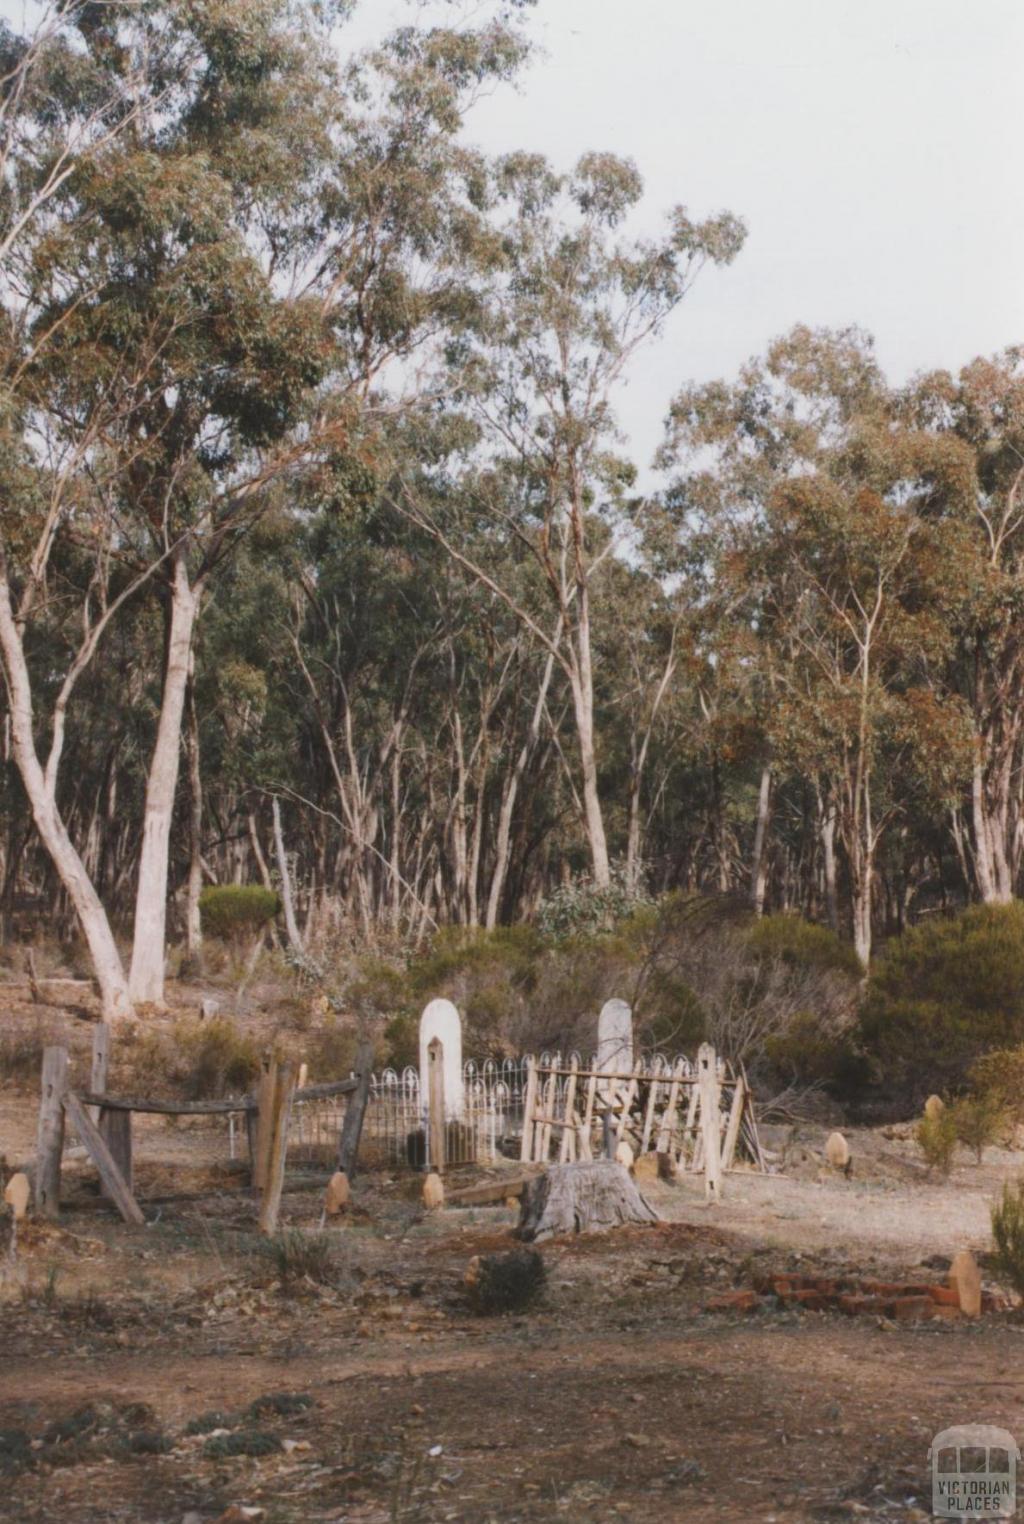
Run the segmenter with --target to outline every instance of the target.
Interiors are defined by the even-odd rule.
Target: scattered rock
[[[215,1524],[257,1524],[266,1517],[266,1510],[261,1507],[233,1504],[216,1519]]]
[[[834,1170],[848,1170],[850,1162],[850,1150],[845,1135],[835,1130],[828,1138],[825,1147],[825,1155],[828,1163]]]
[[[965,1316],[973,1318],[980,1316],[982,1308],[982,1297],[981,1276],[973,1254],[965,1249],[960,1251],[954,1256],[949,1273],[949,1285],[956,1288],[958,1292],[960,1310]]]
[[[436,1210],[444,1205],[444,1187],[442,1179],[437,1173],[431,1172],[426,1177],[423,1184],[422,1195],[424,1204],[428,1210]]]
[[[4,1200],[11,1207],[16,1221],[25,1218],[31,1195],[31,1191],[27,1174],[20,1172],[13,1175],[8,1182],[4,1191]]]
[[[349,1181],[347,1175],[344,1171],[336,1171],[332,1176],[326,1189],[324,1207],[326,1215],[330,1217],[338,1216],[348,1208],[351,1194]]]

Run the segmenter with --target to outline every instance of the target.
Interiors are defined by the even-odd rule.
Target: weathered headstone
[[[828,1138],[825,1147],[825,1154],[827,1162],[834,1170],[846,1170],[850,1161],[850,1152],[848,1142],[842,1133],[835,1131]]]
[[[931,1120],[935,1120],[939,1118],[945,1110],[945,1106],[943,1100],[938,1095],[932,1094],[926,1101],[924,1107],[924,1115]]]
[[[461,1019],[455,1005],[447,999],[434,999],[424,1008],[420,1021],[419,1056],[421,1103],[426,1106],[429,1093],[429,1045],[436,1038],[441,1042],[443,1049],[443,1076],[446,1119],[461,1118],[464,1107]]]
[[[631,1008],[628,1003],[620,999],[611,999],[604,1004],[599,1015],[596,1063],[599,1071],[627,1074],[633,1069],[633,1029]]]
[[[348,1207],[350,1199],[350,1187],[347,1174],[343,1171],[336,1171],[332,1176],[328,1184],[325,1195],[324,1209],[326,1216],[331,1217],[338,1216]]]
[[[439,1208],[444,1204],[444,1184],[439,1174],[431,1172],[425,1177],[422,1192],[424,1204],[430,1211]]]
[[[949,1285],[958,1291],[961,1312],[967,1317],[974,1318],[980,1316],[982,1301],[982,1288],[980,1271],[973,1255],[969,1250],[963,1249],[954,1256],[949,1273]]]
[[[15,1220],[20,1220],[25,1217],[30,1199],[31,1193],[29,1181],[25,1173],[19,1172],[11,1176],[4,1190],[4,1200],[12,1209]]]

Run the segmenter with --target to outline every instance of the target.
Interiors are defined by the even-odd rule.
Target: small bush
[[[997,1141],[1003,1130],[1006,1121],[1005,1112],[1000,1098],[993,1092],[964,1096],[951,1109],[957,1140],[974,1150],[978,1164],[982,1162],[984,1149]]]
[[[1001,1200],[990,1210],[995,1250],[993,1257],[996,1274],[1024,1299],[1024,1178],[1014,1183],[1008,1182],[1004,1185]]]
[[[190,1420],[185,1427],[184,1432],[188,1436],[209,1434],[215,1430],[231,1427],[233,1421],[230,1415],[220,1410],[212,1410],[203,1413]]]
[[[535,1302],[544,1287],[546,1272],[542,1255],[537,1250],[521,1250],[505,1254],[484,1256],[480,1260],[474,1277],[467,1286],[468,1298],[473,1311],[480,1315],[504,1315],[523,1311]]]
[[[23,1024],[13,1024],[0,1032],[0,1079],[38,1080],[41,1070],[44,1049],[47,1045],[58,1040],[52,1024],[38,1020]]]
[[[199,903],[203,933],[207,935],[234,941],[244,940],[254,935],[271,921],[280,913],[281,901],[277,893],[262,886],[248,885],[209,886],[201,892]]]
[[[330,1285],[337,1279],[337,1268],[334,1260],[332,1239],[324,1233],[308,1233],[298,1229],[283,1231],[267,1241],[263,1250],[272,1263],[276,1277],[284,1290],[294,1290],[302,1281],[319,1285]]]
[[[204,1457],[215,1459],[241,1456],[258,1457],[278,1452],[282,1449],[281,1441],[276,1436],[261,1430],[244,1430],[226,1435],[215,1435],[207,1439],[203,1447]]]
[[[915,1131],[915,1138],[924,1155],[929,1171],[936,1172],[945,1178],[950,1173],[958,1140],[956,1119],[953,1108],[946,1107],[936,1114],[922,1116]]]

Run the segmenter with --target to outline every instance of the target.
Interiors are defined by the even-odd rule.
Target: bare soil
[[[331,1234],[331,1284],[284,1283],[258,1239],[242,1166],[229,1162],[223,1125],[170,1126],[154,1118],[137,1132],[137,1188],[148,1226],[130,1231],[101,1199],[87,1162],[70,1160],[61,1225],[26,1224],[0,1283],[0,1520],[178,1524],[189,1511],[210,1522],[235,1505],[264,1509],[264,1523],[416,1521],[734,1521],[921,1520],[931,1516],[926,1456],[932,1433],[957,1422],[989,1422],[1024,1433],[1024,1326],[1013,1311],[966,1323],[905,1324],[772,1307],[747,1316],[705,1312],[709,1297],[772,1270],[796,1269],[938,1279],[957,1248],[989,1251],[989,1206],[1004,1182],[1024,1169],[1024,1153],[990,1148],[981,1167],[962,1154],[948,1182],[928,1181],[910,1140],[853,1131],[853,1177],[822,1173],[820,1131],[770,1133],[785,1175],[730,1174],[721,1206],[706,1208],[698,1181],[642,1187],[664,1220],[654,1226],[544,1243],[547,1290],[527,1315],[474,1317],[462,1283],[471,1256],[514,1247],[512,1208],[421,1210],[411,1172],[360,1176],[350,1216]],[[0,1152],[11,1163],[31,1152],[36,1103],[30,1087],[0,1089]],[[294,1177],[283,1206],[289,1228],[317,1229],[320,1185]]]

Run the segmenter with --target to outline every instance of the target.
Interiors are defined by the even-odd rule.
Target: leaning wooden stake
[[[702,1044],[698,1052],[698,1075],[700,1099],[700,1113],[706,1198],[711,1204],[721,1200],[721,1125],[719,1087],[715,1049],[709,1044]]]
[[[746,1086],[742,1076],[738,1076],[735,1085],[722,1154],[722,1167],[723,1173],[732,1168],[746,1104]]]
[[[295,1073],[293,1064],[286,1062],[276,1069],[276,1080],[268,1121],[269,1145],[268,1149],[266,1181],[262,1196],[258,1221],[259,1231],[271,1237],[277,1230],[279,1210],[284,1181],[289,1124],[295,1085]]]
[[[256,1092],[257,1108],[254,1138],[252,1144],[252,1156],[251,1185],[256,1194],[265,1191],[267,1182],[271,1141],[271,1120],[277,1084],[277,1059],[264,1057]]]
[[[35,1185],[35,1205],[38,1214],[55,1220],[59,1213],[62,1153],[64,1144],[64,1097],[67,1089],[68,1055],[66,1048],[55,1046],[44,1049],[41,1083],[41,1095],[37,1134]]]
[[[445,1105],[443,1059],[443,1045],[440,1039],[435,1037],[428,1046],[428,1150],[430,1171],[443,1175],[445,1167]]]
[[[373,1061],[373,1045],[369,1041],[361,1043],[356,1056],[355,1070],[357,1089],[349,1096],[341,1130],[338,1157],[338,1170],[345,1173],[349,1182],[355,1177],[357,1157],[364,1118],[369,1096]]]
[[[85,1106],[74,1093],[68,1091],[64,1097],[64,1108],[75,1130],[96,1166],[106,1191],[126,1222],[139,1226],[144,1225],[145,1219],[118,1165]]]

